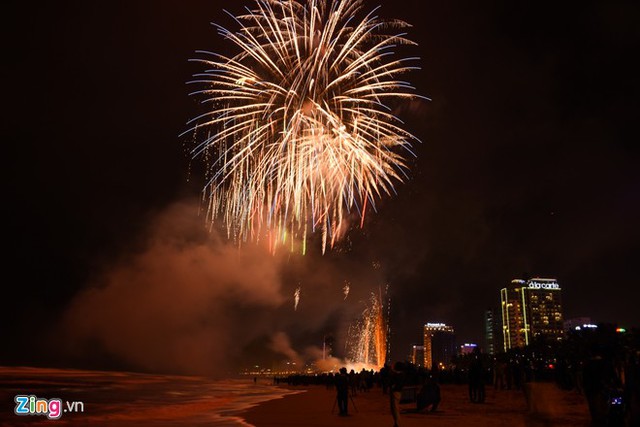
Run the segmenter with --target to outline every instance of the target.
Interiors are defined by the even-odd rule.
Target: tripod
[[[356,412],[358,412],[358,409],[356,405],[351,392],[349,392],[348,395],[349,399],[351,402]],[[335,407],[338,401],[338,397],[336,395],[336,397],[334,400],[331,412],[332,415],[334,413]]]

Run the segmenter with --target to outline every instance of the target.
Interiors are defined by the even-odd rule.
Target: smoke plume
[[[237,372],[237,362],[258,359],[264,354],[261,363],[275,355],[302,364],[321,355],[311,349],[322,345],[323,334],[336,334],[338,343],[346,332],[348,320],[363,309],[358,302],[358,290],[369,278],[344,277],[343,271],[359,274],[355,268],[346,269],[328,257],[275,255],[255,244],[247,244],[241,247],[206,230],[193,203],[178,203],[153,219],[136,250],[128,252],[107,268],[73,299],[61,322],[64,350],[77,359],[104,360],[134,370],[191,374],[224,375]],[[293,294],[303,281],[305,290],[295,311]],[[350,297],[345,302],[343,287],[346,279],[352,283]]]

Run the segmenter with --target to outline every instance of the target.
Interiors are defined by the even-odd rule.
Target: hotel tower
[[[448,367],[451,363],[452,357],[456,355],[456,350],[454,328],[443,323],[428,323],[424,325],[424,364],[423,366],[428,369],[432,369],[434,365],[441,368]]]
[[[542,278],[533,278],[527,280],[517,279],[512,280],[509,286],[501,289],[501,312],[504,343],[504,350],[529,345],[535,337],[542,337],[555,341],[563,339],[564,334],[561,298],[561,289],[556,279]]]

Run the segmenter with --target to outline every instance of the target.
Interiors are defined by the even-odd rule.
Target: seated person
[[[436,381],[430,376],[425,380],[417,395],[416,402],[418,412],[425,410],[430,406],[431,406],[430,412],[436,411],[441,399],[440,392],[440,388]]]

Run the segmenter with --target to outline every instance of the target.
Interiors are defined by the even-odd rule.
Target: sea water
[[[275,386],[271,378],[241,378],[222,380],[215,380],[204,377],[160,375],[120,372],[17,367],[0,367],[0,400],[14,403],[14,412],[4,410],[0,415],[0,425],[39,425],[51,419],[51,412],[36,409],[36,402],[60,402],[63,410],[54,424],[62,425],[163,426],[187,425],[228,426],[251,426],[242,417],[243,412],[260,403],[298,392]],[[16,410],[21,400],[24,401],[20,411]],[[31,413],[29,406],[30,401],[34,402]]]

